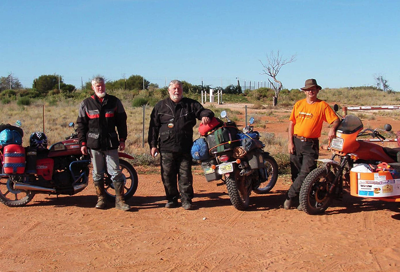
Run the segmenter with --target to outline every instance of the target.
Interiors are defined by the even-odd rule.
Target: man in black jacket
[[[148,140],[151,155],[154,157],[160,152],[161,156],[161,174],[167,200],[165,207],[170,208],[178,207],[178,198],[181,198],[182,207],[187,210],[192,209],[193,188],[192,184],[193,180],[191,169],[192,159],[190,152],[193,141],[193,128],[196,124],[196,119],[207,125],[215,114],[210,110],[206,109],[197,101],[187,98],[183,98],[183,87],[181,82],[177,80],[170,81],[168,90],[169,97],[158,102],[153,109],[151,114]],[[178,192],[177,180],[178,178],[179,190]]]
[[[106,207],[105,198],[104,177],[105,171],[110,175],[114,185],[116,197],[115,208],[126,211],[130,209],[130,206],[126,204],[123,197],[124,193],[124,178],[119,165],[118,146],[121,151],[125,149],[125,142],[127,135],[127,116],[121,101],[116,97],[106,93],[104,77],[95,77],[92,81],[92,88],[95,93],[90,97],[82,101],[79,108],[79,115],[77,119],[79,141],[82,154],[87,155],[89,150],[93,166],[93,180],[98,198],[96,208],[101,209]],[[115,129],[115,127],[118,131],[118,135]]]

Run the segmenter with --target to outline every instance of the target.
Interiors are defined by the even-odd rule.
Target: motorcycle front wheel
[[[323,214],[330,205],[332,201],[332,197],[329,193],[329,189],[333,182],[335,178],[334,172],[329,171],[324,167],[322,168],[317,168],[312,171],[308,174],[301,187],[299,198],[300,204],[305,212],[310,215]]]
[[[124,177],[124,199],[127,200],[129,199],[133,196],[137,189],[138,185],[138,176],[136,171],[132,165],[128,162],[124,160],[120,159],[119,161],[121,170]],[[111,201],[115,201],[115,192],[114,185],[111,180],[109,176],[106,174],[105,183],[105,189],[107,198]]]
[[[229,197],[232,204],[237,210],[241,210],[242,211],[247,209],[249,205],[250,200],[250,196],[249,191],[243,178],[237,179],[239,178],[235,178],[235,176],[239,176],[233,172],[230,176],[226,178],[225,182],[227,187]]]
[[[263,156],[264,158],[264,162],[265,168],[259,169],[259,171],[264,171],[264,175],[268,178],[265,181],[261,182],[259,186],[257,188],[253,189],[254,192],[258,194],[265,194],[271,191],[271,190],[275,185],[277,181],[278,177],[278,167],[277,163],[273,157],[268,154],[264,154]]]
[[[13,183],[14,183],[10,177],[4,177],[0,179],[0,202],[1,202],[7,206],[12,207],[17,207],[24,206],[30,202],[33,198],[35,194],[32,191],[16,190],[13,187]]]

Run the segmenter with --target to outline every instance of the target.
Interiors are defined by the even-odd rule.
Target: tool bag
[[[240,140],[237,138],[238,130],[234,123],[230,124],[231,123],[227,123],[208,134],[206,138],[208,145],[210,154],[215,154],[231,150],[240,144]]]

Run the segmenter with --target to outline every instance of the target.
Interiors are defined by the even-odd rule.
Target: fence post
[[[144,148],[144,144],[145,132],[145,109],[146,105],[143,105],[143,121],[142,136],[142,148]]]
[[[245,105],[245,127],[247,127],[247,105]]]

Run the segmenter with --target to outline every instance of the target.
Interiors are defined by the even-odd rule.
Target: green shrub
[[[22,105],[28,106],[32,103],[31,102],[29,97],[22,97],[17,100],[17,105],[23,106]]]
[[[148,98],[140,97],[135,97],[132,102],[132,107],[140,107],[147,104],[149,102]]]
[[[37,98],[41,97],[41,93],[35,89],[24,89],[19,92],[19,96],[22,97],[33,98]]]
[[[136,154],[135,156],[135,160],[134,164],[137,165],[145,165],[147,166],[152,165],[156,165],[154,166],[160,165],[160,161],[159,156],[155,158],[154,158],[148,153],[143,153],[141,154]]]
[[[286,96],[290,94],[290,91],[287,89],[282,89],[279,94],[279,95],[283,95]]]
[[[2,100],[2,104],[8,104],[12,101],[8,98],[3,98]]]
[[[54,97],[50,97],[52,98],[48,99],[48,102],[50,106],[56,106],[57,104],[57,99]]]
[[[15,99],[16,95],[16,91],[12,90],[4,90],[4,91],[0,93],[0,96],[4,98],[7,98],[5,97],[9,98],[14,97]]]
[[[160,100],[154,97],[150,97],[148,101],[148,105],[154,107],[157,103],[157,102]]]
[[[278,165],[278,174],[290,174],[291,172],[290,162],[290,158],[289,154],[278,153],[278,154],[273,155],[273,156],[276,161]]]

